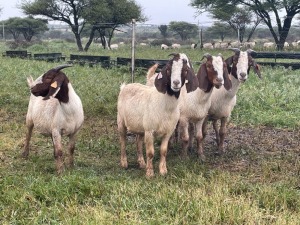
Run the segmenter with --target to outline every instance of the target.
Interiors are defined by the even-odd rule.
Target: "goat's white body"
[[[220,119],[224,117],[229,118],[233,109],[236,104],[236,94],[240,86],[240,82],[235,78],[231,75],[229,75],[231,79],[232,87],[230,91],[227,91],[223,86],[219,89],[214,88],[212,92],[211,99],[211,105],[208,111],[209,116],[211,116],[215,119]]]
[[[155,87],[146,86],[141,84],[136,83],[134,84],[122,85],[118,103],[118,123],[122,123],[126,126],[128,131],[134,133],[141,133],[148,132],[155,133],[160,136],[168,134],[173,132],[179,117],[178,99],[173,96],[169,96],[168,94],[163,94],[157,91]]]
[[[182,92],[179,99],[180,99],[179,108],[180,106],[180,119],[189,120],[195,122],[202,119],[207,115],[209,107],[210,107],[211,103],[211,94],[212,92],[205,93],[205,92],[198,88],[197,90],[193,92],[187,93],[186,90],[185,85],[182,89]]]
[[[43,100],[41,96],[37,97],[31,94],[26,119],[26,123],[33,123],[36,129],[41,133],[47,135],[52,135],[52,132],[54,129],[58,131],[63,135],[68,135],[76,133],[82,125],[84,118],[83,109],[81,101],[79,97],[75,92],[71,84],[69,82],[68,86],[69,90],[69,103],[61,103],[55,98],[51,98],[47,100]]]
[[[73,165],[73,156],[75,148],[75,138],[76,134],[82,125],[84,120],[84,114],[81,100],[74,90],[71,84],[68,82],[68,93],[69,101],[66,103],[60,102],[57,98],[51,97],[45,101],[43,97],[31,94],[26,118],[27,131],[23,154],[23,157],[27,158],[29,153],[29,144],[34,126],[39,132],[47,136],[51,136],[53,141],[56,166],[57,173],[60,174],[63,170],[64,164],[62,146],[61,140],[63,135],[69,136],[68,151],[68,159],[67,163],[71,168]],[[32,79],[28,79],[29,86],[32,87],[41,81],[41,77],[32,82]]]
[[[132,83],[134,84],[122,85],[118,100],[118,112],[117,116],[118,128],[120,134],[121,152],[121,166],[127,168],[128,166],[125,147],[126,137],[126,131],[127,131],[137,134],[138,157],[138,161],[141,168],[146,167],[146,176],[150,177],[154,175],[152,162],[154,153],[154,135],[162,137],[162,140],[160,152],[160,174],[165,175],[167,172],[166,161],[166,157],[168,142],[175,128],[179,118],[179,113],[178,100],[176,97],[161,93],[157,91],[156,87],[152,86],[152,87],[136,83]],[[142,152],[142,140],[143,136],[146,147],[147,165],[145,163]]]

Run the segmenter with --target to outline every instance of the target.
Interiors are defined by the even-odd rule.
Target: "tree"
[[[81,33],[88,22],[91,26],[90,39],[85,48],[86,52],[87,51],[96,30],[95,24],[98,23],[108,22],[114,24],[110,33],[112,35],[117,26],[124,23],[126,17],[126,23],[129,23],[128,18],[133,18],[132,16],[139,16],[135,14],[133,15],[131,8],[140,9],[138,6],[134,8],[135,2],[132,0],[33,0],[33,2],[29,1],[23,1],[21,4],[21,8],[26,15],[39,15],[55,21],[60,21],[69,25],[75,37],[77,46],[79,51],[84,51],[81,39]]]
[[[226,23],[219,22],[215,22],[212,27],[207,28],[206,32],[207,32],[219,37],[222,42],[224,41],[225,37],[226,36],[230,35],[232,32],[232,30],[230,26]]]
[[[91,11],[85,11],[83,15],[87,22],[92,25],[92,27],[90,35],[89,40],[85,48],[86,51],[89,45],[92,41],[95,35],[95,30],[99,33],[103,47],[105,48],[106,44],[106,36],[108,36],[107,43],[109,48],[115,30],[118,30],[119,26],[125,25],[131,22],[133,18],[141,22],[145,20],[145,17],[143,17],[141,7],[134,2],[136,1],[128,0],[104,0],[104,3],[98,0],[90,0],[90,8],[95,9]],[[102,8],[102,14],[99,14],[99,12]]]
[[[181,40],[186,40],[195,36],[198,34],[198,27],[197,25],[188,23],[183,21],[179,22],[172,21],[169,25],[169,29],[175,33],[175,34],[180,36]]]
[[[158,28],[160,32],[164,39],[165,38],[166,38],[168,34],[167,33],[168,26],[166,25],[160,25]]]
[[[277,46],[278,50],[282,50],[290,29],[291,27],[292,21],[295,16],[300,13],[300,0],[280,0],[276,1],[272,0],[217,0],[213,1],[209,0],[191,0],[191,6],[197,8],[199,13],[202,13],[204,10],[209,12],[215,8],[228,7],[228,5],[235,5],[246,6],[260,18],[268,27],[272,35]],[[283,16],[279,16],[282,15],[278,12],[283,12],[286,14]]]
[[[21,18],[17,17],[14,17],[10,18],[5,22],[8,33],[12,34],[13,37],[15,41],[19,40],[21,35],[23,35],[24,39],[29,42],[30,42],[33,37],[38,35],[39,34],[48,30],[47,23],[47,21],[40,19],[34,19],[33,17]]]

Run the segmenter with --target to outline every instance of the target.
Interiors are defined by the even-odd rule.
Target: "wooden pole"
[[[134,78],[135,62],[135,28],[136,20],[134,19],[132,19],[132,37],[131,52],[131,71],[132,83],[134,82]]]

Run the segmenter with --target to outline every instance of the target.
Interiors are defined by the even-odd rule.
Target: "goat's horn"
[[[61,65],[53,69],[57,72],[58,72],[62,69],[69,67],[72,67],[72,65],[68,64],[64,64],[66,65]]]
[[[200,61],[202,61],[205,57],[207,59],[212,57],[210,53],[205,53]]]
[[[177,55],[177,53],[171,53],[167,56],[173,56]]]
[[[227,48],[230,50],[234,51],[235,53],[239,53],[240,51],[240,49],[236,48]]]

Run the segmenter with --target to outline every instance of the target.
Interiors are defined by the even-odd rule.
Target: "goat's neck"
[[[231,90],[226,92],[228,93],[227,94],[232,96],[236,95],[236,92],[237,94],[239,88],[241,84],[241,82],[236,78],[232,75],[231,74],[229,75],[231,80],[232,86]]]
[[[81,101],[79,97],[76,93],[71,84],[69,82],[68,87],[68,91],[69,101],[66,103],[61,103],[62,108],[63,108],[67,111],[72,111],[76,112],[82,105]]]

